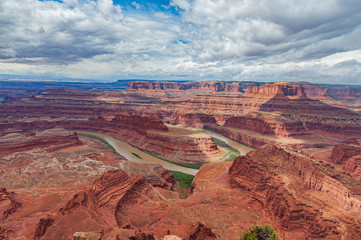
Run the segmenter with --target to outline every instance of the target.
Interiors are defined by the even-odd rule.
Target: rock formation
[[[259,86],[252,86],[248,87],[247,91],[247,95],[249,96],[260,97],[264,98],[265,97],[269,97],[283,99],[291,98],[296,99],[294,98],[299,99],[306,98],[306,95],[303,89],[300,85],[294,84],[287,82],[278,82],[274,84],[267,84]]]
[[[339,144],[341,145],[336,145],[333,149],[331,155],[331,161],[336,164],[341,165],[343,170],[351,175],[356,178],[361,179],[361,146],[356,144]]]
[[[230,175],[230,180],[233,186],[250,192],[253,199],[261,203],[272,217],[273,221],[284,230],[289,231],[303,231],[308,237],[315,238],[340,239],[340,235],[347,239],[351,239],[356,236],[361,236],[360,228],[355,228],[356,222],[360,220],[360,216],[356,217],[358,215],[357,210],[361,205],[361,199],[357,196],[359,192],[353,192],[349,187],[336,180],[333,175],[329,175],[323,168],[307,159],[288,153],[281,149],[274,147],[267,147],[267,148],[252,152],[244,157],[240,157],[235,160],[229,171]],[[343,214],[348,214],[350,218],[354,218],[355,222],[349,223],[345,226],[343,221],[347,221]],[[323,209],[327,209],[327,218]],[[341,207],[343,210],[339,213]]]
[[[217,81],[202,81],[196,82],[196,81],[180,83],[178,82],[157,82],[153,83],[149,82],[136,81],[134,82],[130,82],[128,87],[125,91],[184,91],[204,93],[206,92],[211,93],[215,92],[220,93],[233,93],[238,94],[243,92],[249,86],[256,86],[261,83],[249,82],[239,82],[223,81],[225,82]]]
[[[2,219],[6,219],[7,218],[12,214],[19,208],[22,206],[21,202],[17,199],[16,194],[13,192],[9,192],[4,188],[0,188],[0,215]]]
[[[64,129],[58,128],[54,128],[40,132],[34,133],[33,132],[34,136],[25,136],[21,134],[13,133],[8,134],[4,136],[0,137],[0,157],[6,156],[17,152],[26,151],[36,148],[44,148],[50,151],[55,151],[60,149],[78,145],[79,144],[79,140],[76,133],[68,131]]]

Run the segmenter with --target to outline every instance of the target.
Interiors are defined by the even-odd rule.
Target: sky
[[[304,81],[318,83],[361,84],[361,0],[355,0],[175,0],[65,0],[59,1],[42,0],[0,0],[0,74],[53,77],[54,78],[80,78],[110,81],[133,78],[169,80],[185,79],[202,80],[272,81]]]

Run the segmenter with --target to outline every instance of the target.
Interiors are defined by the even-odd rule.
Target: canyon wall
[[[361,179],[361,146],[357,144],[349,144],[345,143],[347,144],[340,144],[335,146],[332,151],[331,156],[331,161],[336,164],[341,165],[343,170],[348,173],[352,176],[358,179]]]
[[[354,221],[344,225],[346,220],[343,214],[346,213],[352,216],[357,216],[361,204],[361,200],[358,196],[359,192],[354,192],[331,176],[329,176],[316,165],[309,160],[288,153],[283,150],[276,147],[271,146],[266,148],[251,152],[244,157],[240,157],[235,160],[229,171],[230,177],[230,181],[234,187],[243,189],[251,192],[252,198],[262,203],[277,225],[288,231],[303,231],[307,233],[309,237],[316,238],[339,239],[339,235],[343,228],[347,228],[346,232],[341,233],[348,239],[361,235],[360,227],[356,227],[356,221],[360,221],[360,216],[356,217]],[[328,209],[329,218],[325,216],[322,209]],[[332,217],[332,215],[336,215],[339,219]],[[340,214],[338,209],[343,209]],[[336,206],[334,202],[338,202]]]
[[[227,119],[224,125],[226,127],[241,129],[256,132],[261,134],[279,136],[283,137],[287,137],[307,134],[306,130],[300,121],[291,121],[291,120],[281,116],[277,116],[266,114],[253,114],[251,115],[247,115],[236,117],[232,117]]]
[[[278,82],[274,84],[266,84],[259,86],[252,86],[248,87],[246,95],[251,96],[255,96],[260,95],[263,97],[278,97],[282,99],[287,99],[287,97],[291,97],[301,99],[299,98],[303,98],[307,97],[303,89],[300,85],[294,84],[287,82]]]
[[[238,94],[242,93],[246,90],[248,86],[256,86],[262,83],[248,82],[241,82],[223,81],[225,82],[217,81],[196,81],[180,83],[176,82],[157,82],[153,83],[147,82],[138,81],[134,82],[130,82],[128,87],[125,91],[150,91],[148,90],[155,91],[153,90],[162,91],[185,91],[194,92],[225,93],[229,93]]]

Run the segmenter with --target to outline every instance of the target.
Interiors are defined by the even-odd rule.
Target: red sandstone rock
[[[287,137],[291,136],[307,134],[306,130],[300,121],[292,121],[288,119],[281,116],[268,115],[264,114],[254,114],[252,115],[248,115],[237,117],[232,117],[227,119],[224,125],[225,127],[229,127],[251,131],[260,133],[261,134],[265,134],[277,136]]]
[[[339,164],[342,165],[342,169],[356,178],[361,179],[361,147],[349,144],[339,144],[341,145],[336,145],[333,149],[331,155],[331,161],[335,163],[335,164]]]
[[[214,234],[210,228],[201,223],[196,223],[192,228],[190,232],[189,240],[213,240],[217,239],[216,235]]]
[[[35,239],[41,239],[41,238],[45,233],[48,228],[54,223],[54,219],[52,218],[41,218],[39,222],[35,231],[34,238]]]
[[[14,233],[14,231],[6,229],[0,226],[0,239],[4,240],[8,240],[12,238],[11,237]]]
[[[135,82],[130,82],[128,87],[125,91],[156,91],[179,91],[202,92],[215,92],[238,93],[242,93],[249,86],[256,86],[258,83],[246,82],[233,82],[229,81],[225,82],[215,81],[207,81],[195,82],[197,81],[181,83],[171,82],[156,82],[154,83],[137,81]]]
[[[277,82],[279,83],[271,84],[267,84],[259,86],[252,86],[248,87],[247,91],[247,95],[249,96],[256,95],[254,96],[260,95],[263,97],[270,97],[275,98],[286,99],[289,97],[295,98],[296,97],[299,99],[306,98],[306,95],[302,87],[296,84],[294,84],[287,82]]]
[[[341,145],[336,145],[333,149],[331,155],[331,159],[334,163],[339,164],[343,164],[348,160],[354,156],[359,155],[361,155],[361,147],[351,146],[353,145],[339,144]]]
[[[334,208],[344,207],[346,212],[350,213],[356,210],[355,207],[361,206],[361,201],[350,193],[350,190],[325,173],[309,160],[295,156],[275,147],[269,147],[267,148],[249,153],[246,157],[240,157],[235,160],[229,171],[230,175],[230,180],[233,186],[250,191],[253,199],[262,203],[274,219],[277,224],[287,231],[293,231],[302,230],[306,232],[309,237],[318,238],[338,239],[342,228],[342,223],[338,220],[325,218],[320,211],[322,207]],[[300,200],[305,192],[317,191],[317,195],[325,206],[320,207],[320,201],[312,201],[307,203]],[[350,239],[355,235],[361,234],[359,230],[353,229],[352,223],[343,234]],[[333,207],[331,198],[335,200],[340,204]],[[326,197],[329,199],[322,198],[321,195]]]
[[[126,128],[130,129],[133,127],[143,131],[149,130],[151,129],[163,131],[168,131],[168,129],[164,124],[162,121],[150,118],[137,115],[130,116],[118,114],[113,118],[112,122],[116,123],[114,124],[119,124],[125,126],[122,128]]]
[[[42,132],[38,132],[32,136],[25,137],[24,135],[13,133],[15,134],[10,134],[0,137],[0,157],[12,154],[16,152],[27,151],[36,148],[45,148],[49,151],[55,151],[67,147],[79,145],[79,140],[77,136],[74,132],[70,132],[60,128],[53,128],[55,129],[46,130]]]
[[[7,218],[12,214],[18,210],[22,205],[22,204],[17,198],[15,193],[6,191],[6,189],[4,188],[0,188],[0,214],[2,217],[2,219],[6,219]]]
[[[64,207],[60,209],[58,214],[52,226],[48,227],[44,235],[43,239],[66,239],[74,234],[74,232],[99,232],[105,228],[114,227],[118,225],[122,225],[119,215],[124,206],[144,190],[146,191],[147,186],[143,175],[137,175],[133,177],[129,177],[124,171],[121,170],[107,171],[105,174],[95,181],[91,190],[78,193]],[[80,222],[78,221],[79,217],[84,219]]]

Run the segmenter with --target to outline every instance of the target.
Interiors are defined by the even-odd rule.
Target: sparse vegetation
[[[115,137],[114,138],[122,142],[126,142],[125,141],[119,138]]]
[[[251,229],[246,229],[243,233],[243,235],[241,239],[239,240],[279,240],[279,238],[278,234],[275,229],[271,225],[267,224],[263,225],[265,226],[254,225]]]
[[[213,141],[218,145],[228,150],[229,153],[227,154],[226,159],[222,159],[222,161],[232,161],[241,154],[240,153],[237,149],[236,149],[229,145],[225,142],[217,138],[212,138]]]
[[[144,159],[142,157],[137,154],[133,152],[131,154],[140,159]]]
[[[180,184],[181,187],[186,188],[190,188],[191,186],[191,184],[195,176],[188,174],[176,171],[175,171],[167,170],[172,173],[175,178]]]

